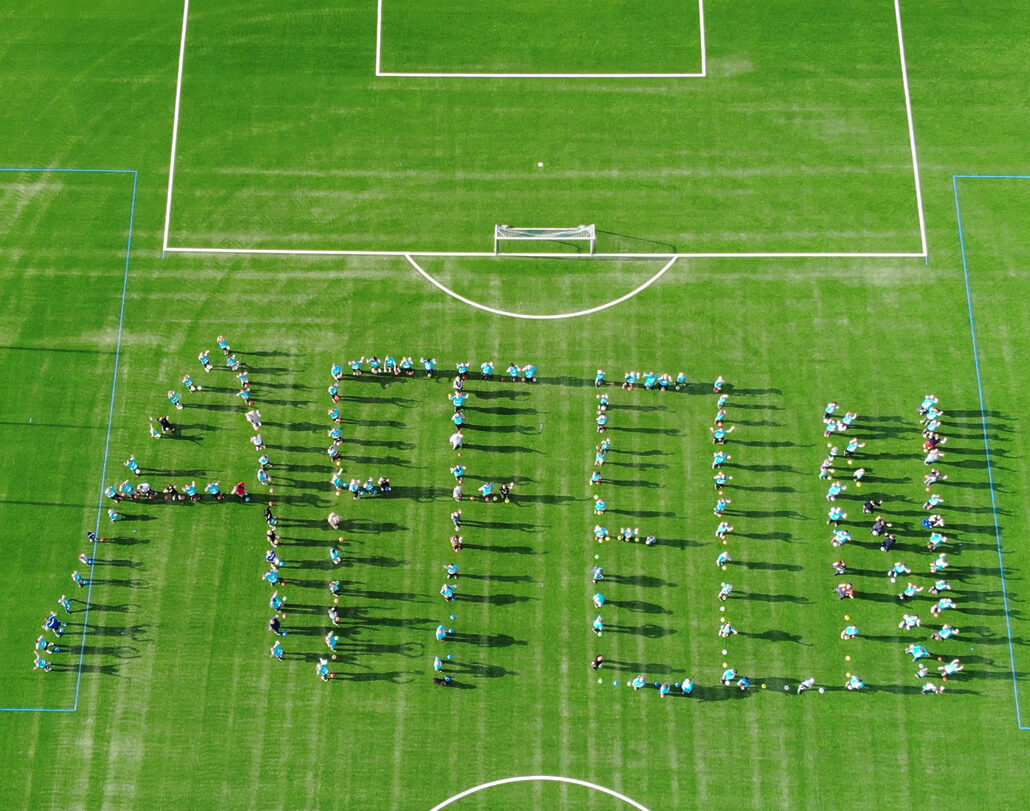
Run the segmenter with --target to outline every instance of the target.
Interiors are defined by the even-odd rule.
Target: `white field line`
[[[688,259],[851,259],[928,258],[927,237],[910,94],[903,40],[900,0],[894,0],[906,111],[914,175],[921,244],[921,252],[865,252],[843,251],[821,252],[748,252],[595,253],[591,256],[560,253],[511,253],[503,255],[512,258]],[[162,253],[259,255],[263,254],[287,256],[376,256],[493,257],[495,253],[484,251],[339,250],[173,247],[168,245],[172,199],[189,1],[185,0],[177,79],[167,200]],[[376,72],[383,76],[457,76],[511,78],[577,77],[610,78],[679,76],[700,78],[706,76],[702,74],[439,74],[383,73]],[[703,66],[706,70],[703,0],[698,0],[701,26]],[[377,25],[381,25],[382,0],[378,0],[379,18]],[[377,58],[381,38],[377,30]]]
[[[615,306],[633,297],[647,288],[660,279],[676,262],[676,258],[671,259],[654,275],[632,291],[608,302],[588,309],[568,313],[550,314],[524,314],[501,310],[484,305],[467,298],[455,292],[438,281],[424,270],[411,256],[407,254],[406,259],[425,279],[440,290],[466,305],[497,315],[528,320],[556,320],[589,315]]]
[[[622,801],[641,811],[650,811],[646,807],[626,796],[611,789],[582,780],[556,776],[544,776],[525,776],[500,779],[475,786],[451,797],[433,807],[430,811],[438,811],[465,797],[477,792],[497,786],[514,783],[527,782],[558,782],[581,786],[604,793]]]
[[[382,32],[382,10],[383,0],[378,0],[377,5],[376,47],[375,54],[375,76],[382,76],[381,69],[381,54]]]
[[[705,73],[485,73],[463,72],[377,72],[376,76],[387,77],[420,78],[484,78],[507,79],[539,79],[608,78],[616,79],[645,78],[705,78]]]
[[[928,253],[928,248],[925,219],[913,117],[903,35],[900,0],[894,0],[900,58],[909,137],[920,232],[922,254],[925,258]]]
[[[701,64],[700,77],[707,77],[706,39],[705,28],[705,21],[704,4],[703,0],[698,0],[699,16],[699,32],[701,56]]]
[[[172,206],[174,177],[177,148],[178,129],[180,114],[184,59],[187,36],[187,23],[189,11],[189,0],[184,0],[183,18],[178,63],[174,108],[167,195],[162,247],[163,253],[168,251],[169,235]]]
[[[388,256],[503,258],[554,258],[584,260],[593,259],[792,259],[867,258],[881,259],[896,258],[907,259],[924,258],[925,254],[917,252],[695,252],[673,253],[600,253],[590,254],[510,252],[498,255],[490,251],[443,251],[312,249],[243,248],[168,247],[166,253],[245,255],[318,256]]]
[[[417,72],[381,71],[382,13],[383,0],[377,0],[377,18],[375,75],[379,77],[424,78],[475,78],[516,79],[538,78],[547,79],[602,78],[626,79],[665,78],[706,78],[706,49],[704,7],[703,0],[698,0],[701,65],[700,72],[650,73],[539,73],[487,72]]]

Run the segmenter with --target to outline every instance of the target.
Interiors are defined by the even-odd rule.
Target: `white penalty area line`
[[[178,130],[179,126],[183,77],[184,59],[187,37],[187,24],[189,12],[189,0],[184,0],[183,14],[177,73],[173,118],[166,206],[163,234],[162,249],[163,254],[168,250],[170,222],[172,207],[174,178],[177,148]]]
[[[928,261],[928,246],[924,208],[918,159],[910,90],[904,44],[900,0],[894,0],[900,60],[906,110],[907,122],[914,179],[914,185],[919,225],[922,254]]]
[[[533,72],[465,72],[438,71],[426,72],[383,71],[381,62],[383,15],[383,0],[378,0],[377,5],[376,43],[375,54],[375,76],[380,77],[423,78],[472,78],[505,79],[636,79],[693,78],[707,78],[704,0],[698,0],[699,32],[701,67],[700,72],[671,72],[667,73],[639,72],[616,73],[612,72],[547,73]]]
[[[304,256],[436,257],[565,259],[583,261],[594,259],[762,259],[923,259],[927,255],[923,252],[718,252],[608,253],[580,254],[549,252],[541,253],[516,252],[497,254],[491,251],[465,251],[369,250],[316,249],[170,247],[165,248],[165,253],[194,254],[251,255]]]
[[[489,782],[473,787],[451,797],[433,807],[430,811],[438,811],[467,796],[497,786],[515,783],[530,782],[557,782],[580,786],[609,795],[630,805],[639,811],[650,811],[647,807],[620,793],[600,785],[586,781],[568,777],[537,775],[539,776],[525,776],[505,778]]]

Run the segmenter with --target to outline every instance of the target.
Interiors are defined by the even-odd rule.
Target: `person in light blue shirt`
[[[494,364],[492,361],[488,361],[481,364],[481,375],[483,379],[492,379],[494,372]]]
[[[930,658],[931,654],[924,646],[916,644],[911,644],[905,649],[905,653],[911,654],[913,662],[914,662],[924,658]]]

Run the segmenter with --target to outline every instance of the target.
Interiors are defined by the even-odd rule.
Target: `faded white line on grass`
[[[187,25],[189,10],[189,0],[184,0],[184,6],[178,64],[176,88],[173,117],[173,124],[170,155],[170,159],[165,218],[164,224],[162,248],[163,253],[167,252],[169,239],[170,221],[172,206],[174,177],[177,147],[178,130],[180,114],[184,59],[187,36]]]
[[[476,302],[461,295],[442,284],[425,271],[410,255],[404,255],[408,262],[425,278],[432,284],[442,291],[456,299],[472,307],[497,315],[530,320],[553,320],[578,317],[595,313],[615,306],[631,298],[646,289],[663,276],[672,266],[676,261],[676,256],[667,262],[657,273],[635,289],[620,297],[598,306],[584,310],[567,313],[555,314],[524,314],[501,310]]]
[[[611,789],[583,780],[558,776],[536,775],[538,776],[523,776],[506,778],[493,781],[470,788],[445,800],[441,803],[433,807],[430,811],[438,811],[465,797],[477,792],[501,785],[525,782],[554,782],[577,785],[601,792],[627,803],[640,811],[650,811],[646,807],[626,796]]]

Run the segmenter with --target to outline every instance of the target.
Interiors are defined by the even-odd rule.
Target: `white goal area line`
[[[505,253],[505,258],[590,258],[613,259],[714,259],[719,258],[742,259],[845,259],[858,258],[881,259],[928,259],[928,244],[913,114],[904,43],[900,0],[893,0],[898,38],[899,53],[920,238],[920,252],[898,251],[753,252],[749,251],[640,253],[598,252],[590,256],[570,253]],[[213,254],[303,256],[354,256],[495,257],[492,251],[353,250],[341,249],[223,248],[197,246],[171,246],[169,242],[183,78],[190,0],[184,0],[171,140],[171,148],[165,217],[162,242],[162,256],[172,253],[187,254]],[[705,28],[702,14],[701,27],[703,69],[705,56]],[[617,78],[618,74],[603,74],[610,78]],[[703,0],[699,0],[699,8],[703,9]],[[377,68],[379,56],[377,39]]]
[[[376,77],[429,78],[539,79],[609,78],[626,79],[661,78],[706,78],[707,71],[704,0],[698,0],[700,55],[701,67],[699,72],[670,72],[666,73],[630,72],[626,73],[598,72],[552,73],[528,72],[458,72],[446,71],[422,72],[382,71],[382,54],[383,0],[377,0],[377,13],[375,63],[375,73]]]

